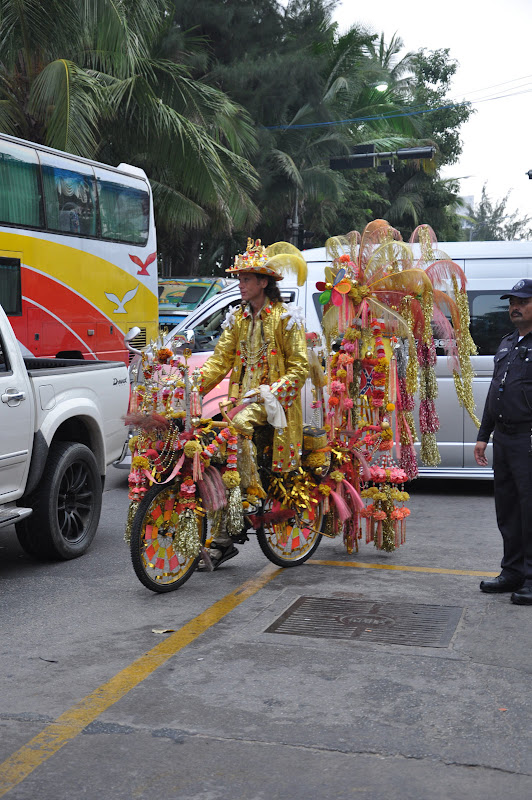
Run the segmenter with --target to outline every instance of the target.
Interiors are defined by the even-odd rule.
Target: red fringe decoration
[[[409,411],[413,411],[415,407],[415,400],[414,396],[409,394],[406,387],[406,377],[402,377],[398,379],[399,391],[399,398],[398,396],[400,410]]]
[[[170,421],[165,417],[154,412],[148,415],[136,412],[127,414],[123,417],[125,425],[140,428],[147,432],[154,430],[167,430],[170,426]]]
[[[331,489],[329,497],[332,498],[336,508],[337,515],[340,521],[344,522],[352,516],[351,512],[343,499],[338,493]]]
[[[295,515],[293,510],[289,509],[280,509],[277,511],[271,511],[262,515],[260,514],[248,515],[248,519],[249,519],[253,528],[258,529],[266,525],[274,525],[293,518]]]
[[[423,434],[428,432],[435,433],[439,430],[439,420],[434,401],[428,398],[426,398],[420,401],[419,416],[420,429]]]
[[[344,480],[342,485],[348,493],[351,499],[354,509],[362,510],[364,508],[364,504],[359,494],[355,489],[348,481]]]
[[[402,445],[401,450],[401,454],[400,467],[404,470],[407,475],[409,480],[412,480],[418,476],[418,465],[414,446],[412,444],[408,445]]]
[[[203,480],[197,482],[197,489],[202,501],[203,505],[207,511],[216,511],[225,507],[227,503],[225,487],[221,478],[220,473],[212,466],[203,471]]]

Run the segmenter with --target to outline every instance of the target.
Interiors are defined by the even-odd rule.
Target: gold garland
[[[240,486],[236,486],[229,490],[228,502],[225,512],[226,529],[229,536],[234,537],[239,536],[242,532],[244,525],[242,498]]]
[[[457,396],[461,405],[465,408],[476,427],[480,427],[480,422],[475,413],[475,403],[473,393],[473,379],[475,374],[469,356],[477,354],[478,350],[471,336],[469,328],[470,321],[469,306],[466,292],[459,290],[457,278],[453,275],[452,280],[455,297],[459,312],[460,321],[457,342],[458,358],[460,366],[460,374],[456,371],[452,372]]]
[[[129,547],[131,539],[131,529],[134,517],[138,509],[139,505],[139,500],[134,500],[130,502],[128,512],[124,535],[124,541]]]
[[[409,395],[415,395],[418,390],[419,382],[419,369],[417,351],[414,338],[409,336],[408,361],[406,371],[406,389]],[[412,332],[413,326],[413,313],[411,307],[412,296],[406,296],[401,305],[401,313],[407,323],[408,327]]]
[[[421,442],[420,456],[423,463],[428,466],[436,466],[441,463],[441,456],[438,448],[435,434],[431,432],[422,433]]]
[[[191,508],[187,508],[180,513],[176,529],[173,535],[173,541],[174,549],[186,558],[194,558],[200,553],[201,547],[201,542],[198,530],[199,526],[197,514]]]

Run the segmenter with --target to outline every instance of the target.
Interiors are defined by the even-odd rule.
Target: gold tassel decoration
[[[257,467],[256,449],[254,444],[250,438],[239,435],[238,458],[238,472],[240,476],[242,488],[246,489],[250,488],[255,489],[258,497],[263,498],[267,496],[262,486]]]
[[[131,529],[133,522],[134,517],[138,509],[139,505],[139,501],[134,500],[131,501],[129,506],[126,524],[124,535],[124,541],[129,547],[131,540]]]
[[[473,395],[473,385],[474,371],[469,356],[478,354],[477,348],[470,334],[469,326],[470,320],[468,300],[466,292],[460,290],[455,276],[453,274],[452,279],[454,292],[460,320],[457,338],[457,348],[461,374],[453,373],[456,393],[461,404],[465,409],[476,426],[480,428],[480,422],[475,413],[475,403]]]
[[[229,536],[234,537],[239,536],[242,532],[244,525],[242,502],[242,498],[240,486],[236,486],[229,491],[228,503],[225,511],[226,529]]]
[[[209,539],[216,539],[220,534],[222,527],[223,516],[225,509],[220,509],[213,512],[208,512],[208,520],[210,524],[209,533]]]
[[[174,534],[173,539],[174,549],[186,558],[194,558],[200,553],[201,547],[199,532],[198,520],[195,513],[191,509],[187,508],[180,514],[177,528]]]
[[[438,448],[435,434],[431,432],[422,433],[420,456],[423,463],[427,466],[438,466],[441,462],[441,457]]]

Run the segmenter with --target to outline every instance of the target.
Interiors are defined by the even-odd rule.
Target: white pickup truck
[[[126,364],[117,362],[91,361],[24,357],[5,313],[0,306],[0,528],[14,524],[20,544],[28,554],[40,559],[70,559],[82,555],[92,542],[98,527],[106,469],[122,452],[125,436],[123,416],[128,412],[129,380]]]

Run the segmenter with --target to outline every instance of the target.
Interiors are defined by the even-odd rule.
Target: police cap
[[[515,284],[509,292],[501,296],[500,295],[500,299],[507,299],[511,297],[526,298],[532,297],[532,279],[521,279]]]

